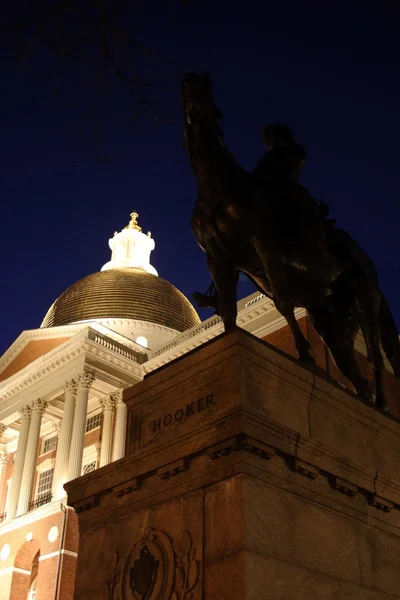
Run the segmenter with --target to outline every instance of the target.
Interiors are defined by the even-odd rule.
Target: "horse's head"
[[[215,121],[220,120],[224,117],[221,112],[215,104],[213,98],[213,89],[210,74],[206,72],[203,76],[195,73],[187,73],[183,78],[181,90],[181,100],[184,112],[185,119],[188,125],[192,125],[201,119],[205,119],[209,121]]]

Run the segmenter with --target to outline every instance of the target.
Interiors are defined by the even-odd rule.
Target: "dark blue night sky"
[[[137,209],[143,230],[151,230],[157,244],[151,260],[158,272],[190,297],[193,290],[205,290],[209,280],[204,257],[190,233],[189,218],[197,192],[184,150],[179,93],[181,78],[186,71],[211,71],[217,102],[224,114],[225,141],[244,167],[251,169],[264,151],[260,135],[263,125],[277,120],[288,124],[309,153],[301,181],[317,199],[324,198],[340,226],[349,230],[377,264],[383,289],[400,326],[400,213],[399,190],[400,90],[399,75],[400,53],[400,10],[395,2],[319,2],[224,2],[194,1],[176,4],[150,1],[132,3],[140,8],[125,17],[132,36],[150,50],[148,58],[137,57],[139,72],[157,85],[141,93],[160,103],[140,116],[136,103],[117,82],[107,81],[108,87],[101,98],[97,113],[102,147],[112,160],[105,160],[95,141],[93,122],[93,73],[67,66],[63,73],[44,56],[35,57],[24,71],[13,65],[7,35],[1,46],[1,183],[2,209],[1,228],[2,292],[0,298],[1,339],[0,351],[4,351],[22,330],[37,328],[51,303],[74,281],[97,270],[109,259],[108,238],[128,224],[130,211]],[[250,293],[253,288],[240,284],[239,295]]]

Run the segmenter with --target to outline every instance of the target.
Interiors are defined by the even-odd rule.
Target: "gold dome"
[[[42,328],[65,325],[87,320],[107,318],[140,320],[157,324],[182,332],[200,323],[199,316],[190,302],[180,291],[167,281],[157,276],[140,269],[130,268],[121,268],[97,272],[83,278],[72,285],[55,301],[48,311],[41,325]]]

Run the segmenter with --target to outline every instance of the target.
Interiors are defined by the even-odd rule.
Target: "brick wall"
[[[56,512],[34,522],[0,535],[0,549],[6,543],[10,545],[11,551],[7,560],[1,562],[0,588],[0,600],[26,600],[34,574],[33,569],[34,564],[37,559],[37,598],[41,600],[53,600],[59,556],[60,545],[64,515],[60,507]],[[60,562],[59,591],[59,600],[72,600],[76,566],[76,557],[69,554],[62,553]],[[78,547],[78,530],[77,519],[72,509],[67,509],[63,549],[76,554]],[[48,538],[49,531],[52,526],[58,526],[58,537],[52,543]],[[32,534],[32,541],[27,541],[27,533]]]

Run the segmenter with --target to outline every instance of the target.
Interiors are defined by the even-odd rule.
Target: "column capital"
[[[123,388],[118,388],[109,395],[115,400],[116,404],[120,404],[123,403],[123,392],[124,392]]]
[[[1,423],[0,423],[0,442],[1,440],[3,435],[7,429],[7,426],[5,424]]]
[[[38,398],[32,402],[32,412],[39,412],[42,416],[47,408],[48,402],[40,398]]]
[[[103,411],[114,411],[116,406],[116,401],[113,396],[113,394],[109,394],[109,395],[101,399],[100,398],[100,403],[103,409]]]
[[[76,395],[77,391],[77,383],[76,379],[72,378],[72,379],[65,381],[64,386],[64,390],[65,392],[69,392],[74,395]]]
[[[88,389],[90,388],[95,378],[94,374],[92,372],[88,371],[84,371],[84,372],[78,375],[77,382],[78,387],[82,387]]]
[[[0,450],[0,466],[5,465],[7,465],[9,461],[11,455],[5,450]]]
[[[22,406],[18,411],[22,419],[23,418],[30,418],[31,416],[32,409],[30,405],[24,405],[26,406]]]

